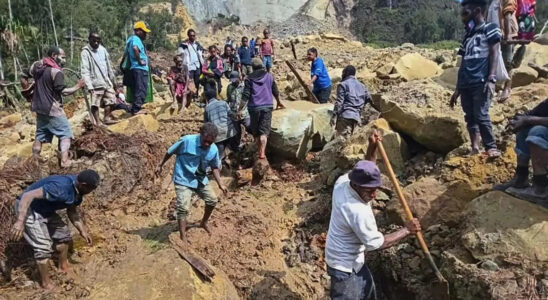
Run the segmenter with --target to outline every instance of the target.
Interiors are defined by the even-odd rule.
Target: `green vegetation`
[[[90,30],[96,30],[101,34],[103,43],[109,50],[115,60],[120,57],[123,51],[125,41],[132,32],[133,23],[138,20],[145,20],[153,31],[145,43],[149,50],[164,48],[170,49],[174,47],[168,39],[167,34],[175,34],[179,32],[182,22],[174,18],[168,11],[158,12],[139,12],[143,6],[150,3],[171,1],[130,0],[4,0],[0,0],[0,30],[2,34],[0,38],[0,58],[4,75],[7,80],[14,80],[19,72],[41,57],[49,46],[57,44],[65,50],[67,57],[67,67],[77,70],[79,65],[80,49],[87,43],[87,38]],[[180,0],[171,0],[172,5],[179,4]],[[10,3],[12,15],[11,20],[9,15]],[[51,16],[55,24],[55,31],[52,25]],[[52,9],[51,15],[49,5],[50,1]]]

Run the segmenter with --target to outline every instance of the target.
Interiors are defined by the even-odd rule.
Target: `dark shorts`
[[[60,140],[65,139],[70,139],[73,137],[70,125],[65,115],[59,116],[48,116],[37,114],[36,125],[36,141],[43,143],[51,143],[54,135]]]
[[[375,286],[373,278],[367,266],[365,264],[358,273],[354,272],[350,273],[340,271],[327,266],[327,272],[331,278],[331,286],[330,295],[332,300],[375,300],[377,299]]]
[[[273,108],[262,108],[255,110],[249,110],[250,120],[250,127],[252,135],[256,137],[263,135],[269,135],[271,128],[272,114]]]
[[[343,118],[344,117],[338,117],[336,121],[336,124],[335,129],[338,135],[344,135],[342,136],[350,135],[352,134],[358,122],[356,120]]]
[[[321,104],[322,103],[326,103],[329,101],[331,93],[332,87],[333,86],[329,86],[329,87],[323,89],[319,89],[319,90],[313,92],[315,96]]]

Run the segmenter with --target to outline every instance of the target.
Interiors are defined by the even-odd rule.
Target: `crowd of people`
[[[182,242],[187,242],[185,234],[187,228],[200,227],[209,232],[208,221],[219,199],[209,184],[208,173],[210,169],[220,190],[227,193],[220,174],[226,149],[236,152],[241,150],[241,139],[244,131],[251,133],[257,144],[257,159],[266,159],[266,148],[270,132],[273,110],[284,108],[272,70],[275,62],[275,44],[267,29],[261,38],[242,37],[239,46],[228,36],[221,54],[215,44],[206,49],[198,42],[196,32],[190,28],[187,40],[180,43],[167,78],[173,101],[172,110],[182,111],[202,94],[205,100],[204,123],[199,133],[183,136],[170,147],[155,172],[161,174],[165,163],[174,155],[173,181],[176,193],[176,217]],[[65,52],[57,47],[51,47],[45,58],[31,66],[31,73],[36,81],[31,108],[37,115],[37,127],[33,153],[39,155],[42,143],[51,142],[53,136],[58,136],[62,167],[70,164],[68,156],[72,132],[62,107],[62,96],[72,94],[84,86],[90,91],[93,123],[112,124],[112,110],[123,109],[133,114],[147,113],[142,109],[150,94],[150,63],[143,42],[151,31],[143,21],[134,26],[135,34],[127,40],[121,67],[127,89],[125,101],[115,78],[109,55],[96,31],[89,34],[89,45],[82,48],[82,79],[72,89],[65,86],[62,68],[65,62]],[[380,171],[375,164],[377,146],[383,139],[375,130],[370,137],[366,155],[349,173],[340,177],[334,185],[331,217],[326,246],[327,271],[331,278],[331,299],[376,299],[375,285],[364,258],[364,252],[391,247],[406,237],[421,230],[419,221],[415,219],[396,232],[384,235],[378,230],[370,204],[382,184]],[[463,0],[460,16],[467,30],[459,53],[463,58],[458,74],[457,88],[449,103],[453,108],[460,97],[471,142],[471,154],[479,154],[481,142],[487,155],[493,159],[501,155],[496,145],[489,116],[489,109],[497,80],[498,53],[502,43],[502,53],[507,70],[514,68],[512,40],[516,34],[515,20],[516,0],[500,0],[500,20],[503,32],[496,23],[485,22],[488,0]],[[29,186],[15,201],[17,220],[12,229],[13,240],[24,237],[33,248],[44,289],[52,287],[48,272],[48,262],[54,249],[60,253],[59,266],[61,270],[68,268],[67,245],[71,238],[70,230],[55,211],[67,209],[69,218],[83,237],[91,244],[91,238],[76,209],[83,197],[100,185],[99,175],[94,170],[86,170],[77,175],[50,176]],[[515,176],[510,182],[494,187],[547,207],[548,183],[546,163],[548,159],[548,98],[528,113],[511,118],[508,128],[516,133],[517,166]],[[356,77],[356,67],[349,65],[342,70],[342,80],[337,86],[331,123],[339,136],[349,136],[361,123],[361,112],[371,98],[367,89]],[[317,48],[309,48],[306,57],[311,64],[309,86],[319,102],[326,103],[331,99],[332,82]],[[187,224],[193,193],[205,201],[205,210],[201,222]],[[219,97],[223,76],[229,80],[226,100]],[[511,81],[506,83],[499,101],[503,102],[510,96]],[[529,178],[529,161],[533,166],[532,187]],[[104,108],[104,117],[100,119],[99,108]]]

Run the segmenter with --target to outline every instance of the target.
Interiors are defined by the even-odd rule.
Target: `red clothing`
[[[263,39],[261,43],[261,55],[264,56],[269,56],[273,55],[274,51],[274,44],[272,39]]]

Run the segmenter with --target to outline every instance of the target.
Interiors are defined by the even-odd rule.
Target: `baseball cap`
[[[256,57],[254,58],[253,58],[251,63],[252,67],[252,69],[256,70],[259,69],[263,68],[263,64],[262,60]]]
[[[352,183],[358,186],[366,188],[377,188],[382,185],[381,174],[378,168],[374,163],[370,161],[362,160],[357,163],[349,174],[349,178]]]
[[[236,71],[232,71],[229,76],[229,80],[232,82],[237,82],[235,81],[239,80],[239,73]]]
[[[147,33],[150,33],[151,31],[148,27],[146,23],[142,21],[138,21],[140,22],[135,23],[134,29],[140,29]]]

